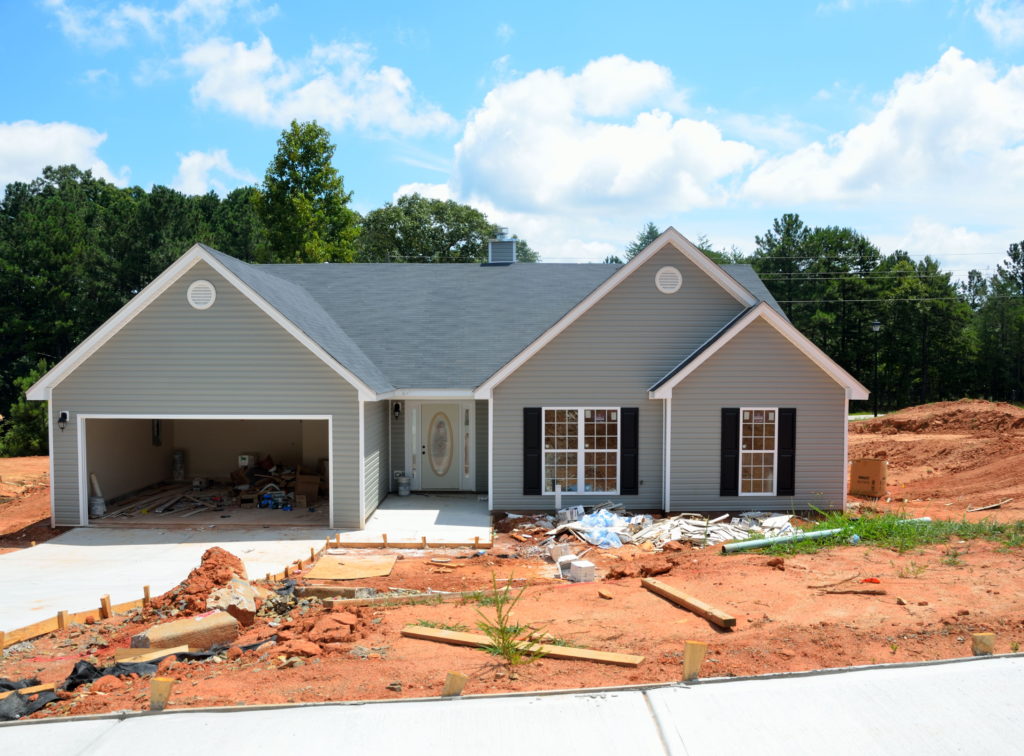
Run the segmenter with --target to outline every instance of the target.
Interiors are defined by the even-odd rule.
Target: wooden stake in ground
[[[700,667],[704,659],[707,647],[707,643],[694,641],[685,641],[683,675],[685,681],[691,681],[698,678]]]
[[[702,601],[660,581],[653,578],[644,578],[641,582],[645,588],[659,595],[723,628],[730,629],[736,625],[736,618]]]
[[[58,629],[63,630],[67,629],[69,622],[69,614],[67,610],[62,610],[58,612],[57,617]]]
[[[994,653],[995,634],[990,632],[972,634],[972,652],[974,656],[988,656]]]
[[[109,619],[112,615],[111,603],[109,594],[101,597],[100,616],[101,619]]]
[[[143,605],[148,606],[151,602],[151,591],[149,585],[145,585],[143,588]]]
[[[165,707],[169,699],[173,685],[176,681],[172,678],[154,677],[151,682],[150,691],[150,710],[155,711],[162,711]]]
[[[441,695],[445,697],[460,696],[468,680],[468,676],[464,674],[455,672],[448,672]]]

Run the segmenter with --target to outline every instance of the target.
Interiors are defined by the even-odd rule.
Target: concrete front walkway
[[[244,710],[182,710],[0,725],[0,753],[41,753],[50,756],[119,755],[144,750],[147,756],[239,753],[348,752],[458,756],[545,754],[640,754],[797,756],[801,754],[857,755],[1009,754],[1019,752],[1024,730],[1018,699],[1024,661],[1019,655],[924,664],[824,671],[773,677],[706,680],[690,685],[649,686],[642,688],[405,701],[248,708]],[[438,667],[439,688],[445,668]]]
[[[425,535],[430,543],[472,543],[475,536],[482,542],[490,542],[491,530],[491,520],[486,501],[479,501],[479,494],[440,494],[415,493],[405,497],[390,495],[379,505],[363,530],[341,531],[341,542],[380,541],[384,533],[390,542],[419,541]]]
[[[59,610],[82,611],[99,606],[101,596],[109,594],[114,604],[141,599],[144,585],[149,585],[154,596],[173,588],[198,564],[201,556],[210,546],[220,546],[241,558],[252,577],[281,572],[285,565],[309,555],[310,546],[318,549],[339,531],[326,528],[208,527],[195,528],[77,528],[32,548],[0,555],[0,630],[9,631],[55,616]],[[483,542],[490,541],[490,520],[486,504],[473,495],[418,495],[387,498],[371,517],[364,530],[341,531],[342,542],[380,541],[384,533],[391,542],[418,541],[425,535],[430,543],[471,543],[476,536]]]

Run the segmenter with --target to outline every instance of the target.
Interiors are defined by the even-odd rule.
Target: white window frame
[[[556,492],[547,490],[546,457],[548,453],[574,453],[569,449],[546,449],[546,412],[551,411],[576,411],[578,415],[578,444],[584,444],[584,411],[617,411],[617,441],[615,450],[587,449],[579,445],[575,451],[577,455],[577,472],[578,488],[585,489],[585,456],[587,452],[614,452],[616,457],[616,483],[614,491],[587,491],[583,490],[571,491],[561,490],[561,496],[617,496],[621,487],[621,453],[622,407],[566,406],[546,406],[542,408],[541,422],[542,430],[541,444],[542,486],[542,495],[555,496]]]
[[[737,472],[738,480],[738,496],[761,497],[776,496],[777,487],[779,416],[779,407],[741,407],[739,412],[738,443],[738,468]],[[771,452],[773,461],[772,468],[772,492],[743,492],[743,484],[742,471],[744,454],[766,453],[766,450],[743,450],[743,413],[747,411],[771,411],[775,413],[774,432],[774,448]]]

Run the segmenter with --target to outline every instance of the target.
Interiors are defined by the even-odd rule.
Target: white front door
[[[463,445],[461,435],[462,425],[460,421],[460,404],[433,404],[423,403],[420,409],[420,443],[419,447],[421,479],[421,488],[427,490],[461,490],[460,482],[463,465]]]

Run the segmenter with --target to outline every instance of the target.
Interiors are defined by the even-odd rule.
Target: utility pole
[[[876,319],[871,322],[870,326],[874,334],[874,349],[873,372],[873,408],[874,418],[878,416],[879,397],[878,382],[878,337],[881,327],[881,322]]]

